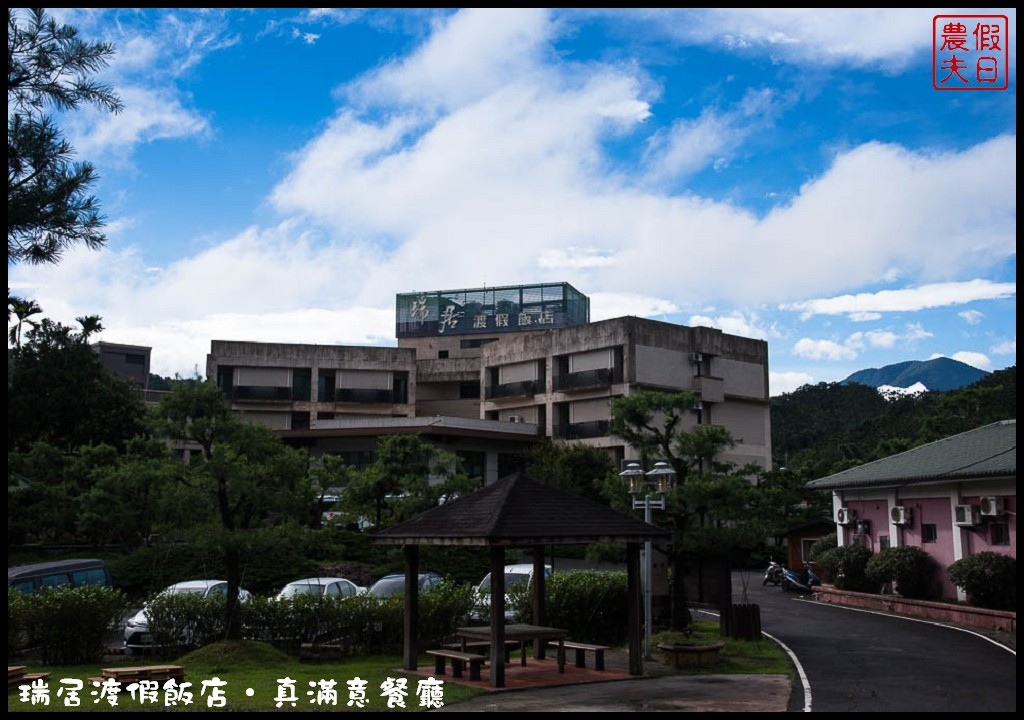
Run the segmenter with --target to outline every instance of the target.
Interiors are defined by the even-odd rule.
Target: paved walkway
[[[792,688],[791,679],[782,675],[682,675],[656,661],[644,662],[645,676],[628,676],[628,654],[620,651],[609,651],[606,655],[607,672],[581,671],[568,665],[562,677],[568,684],[538,688],[491,690],[488,694],[442,708],[439,712],[667,712],[673,711],[754,712],[786,712]],[[558,677],[557,668],[545,668],[547,677]],[[550,658],[544,661],[530,660],[528,666],[555,662]],[[519,668],[507,670],[510,675]],[[448,676],[446,682],[456,682]]]

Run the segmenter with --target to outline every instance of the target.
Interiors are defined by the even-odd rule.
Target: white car
[[[124,632],[124,647],[130,651],[143,650],[154,646],[152,635],[149,632],[148,618],[146,614],[148,608],[144,607],[126,621]],[[196,594],[202,597],[226,597],[228,583],[224,580],[192,580],[177,583],[162,590],[158,595],[187,594]],[[243,602],[248,601],[251,596],[250,591],[239,588],[239,599]]]
[[[532,581],[534,567],[532,563],[506,565],[504,569],[505,597],[505,621],[514,621],[514,612],[510,605],[510,597],[508,593],[515,584]],[[474,589],[474,606],[470,613],[471,619],[485,622],[490,620],[490,603],[491,575],[489,572]],[[551,565],[544,565],[545,578],[552,573]]]
[[[311,577],[290,582],[284,586],[280,592],[275,596],[276,600],[292,599],[307,595],[327,597],[349,597],[365,593],[367,589],[345,578],[337,577]]]

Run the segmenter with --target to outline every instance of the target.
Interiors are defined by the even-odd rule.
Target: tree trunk
[[[689,607],[687,596],[685,579],[686,569],[682,554],[673,552],[673,568],[671,588],[671,616],[670,620],[671,630],[683,632],[687,631],[692,623],[692,617]]]
[[[241,564],[238,550],[234,545],[233,538],[229,536],[224,557],[228,587],[225,611],[225,640],[241,640],[243,636],[242,617],[239,596],[241,581]]]

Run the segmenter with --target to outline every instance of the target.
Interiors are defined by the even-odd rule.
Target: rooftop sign
[[[579,325],[589,323],[589,298],[567,283],[553,283],[472,289],[403,293],[396,296],[396,338],[441,335],[469,335],[527,331]]]

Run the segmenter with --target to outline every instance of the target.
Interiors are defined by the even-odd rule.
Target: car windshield
[[[521,582],[528,582],[530,578],[529,573],[519,573],[507,572],[504,574],[505,580],[505,588],[507,592],[514,585]],[[490,584],[491,576],[489,573],[480,584],[479,589],[482,592],[489,593],[490,589]]]
[[[389,597],[397,593],[404,591],[404,578],[386,578],[380,580],[370,589],[370,593],[376,596],[384,598]]]
[[[322,585],[307,583],[293,583],[284,587],[280,594],[281,598],[291,598],[303,595],[321,595],[323,591]]]
[[[182,595],[187,594],[192,594],[203,595],[207,592],[207,588],[203,587],[189,586],[184,587],[177,587],[173,589],[172,594],[178,594]],[[217,591],[211,591],[212,593]]]

